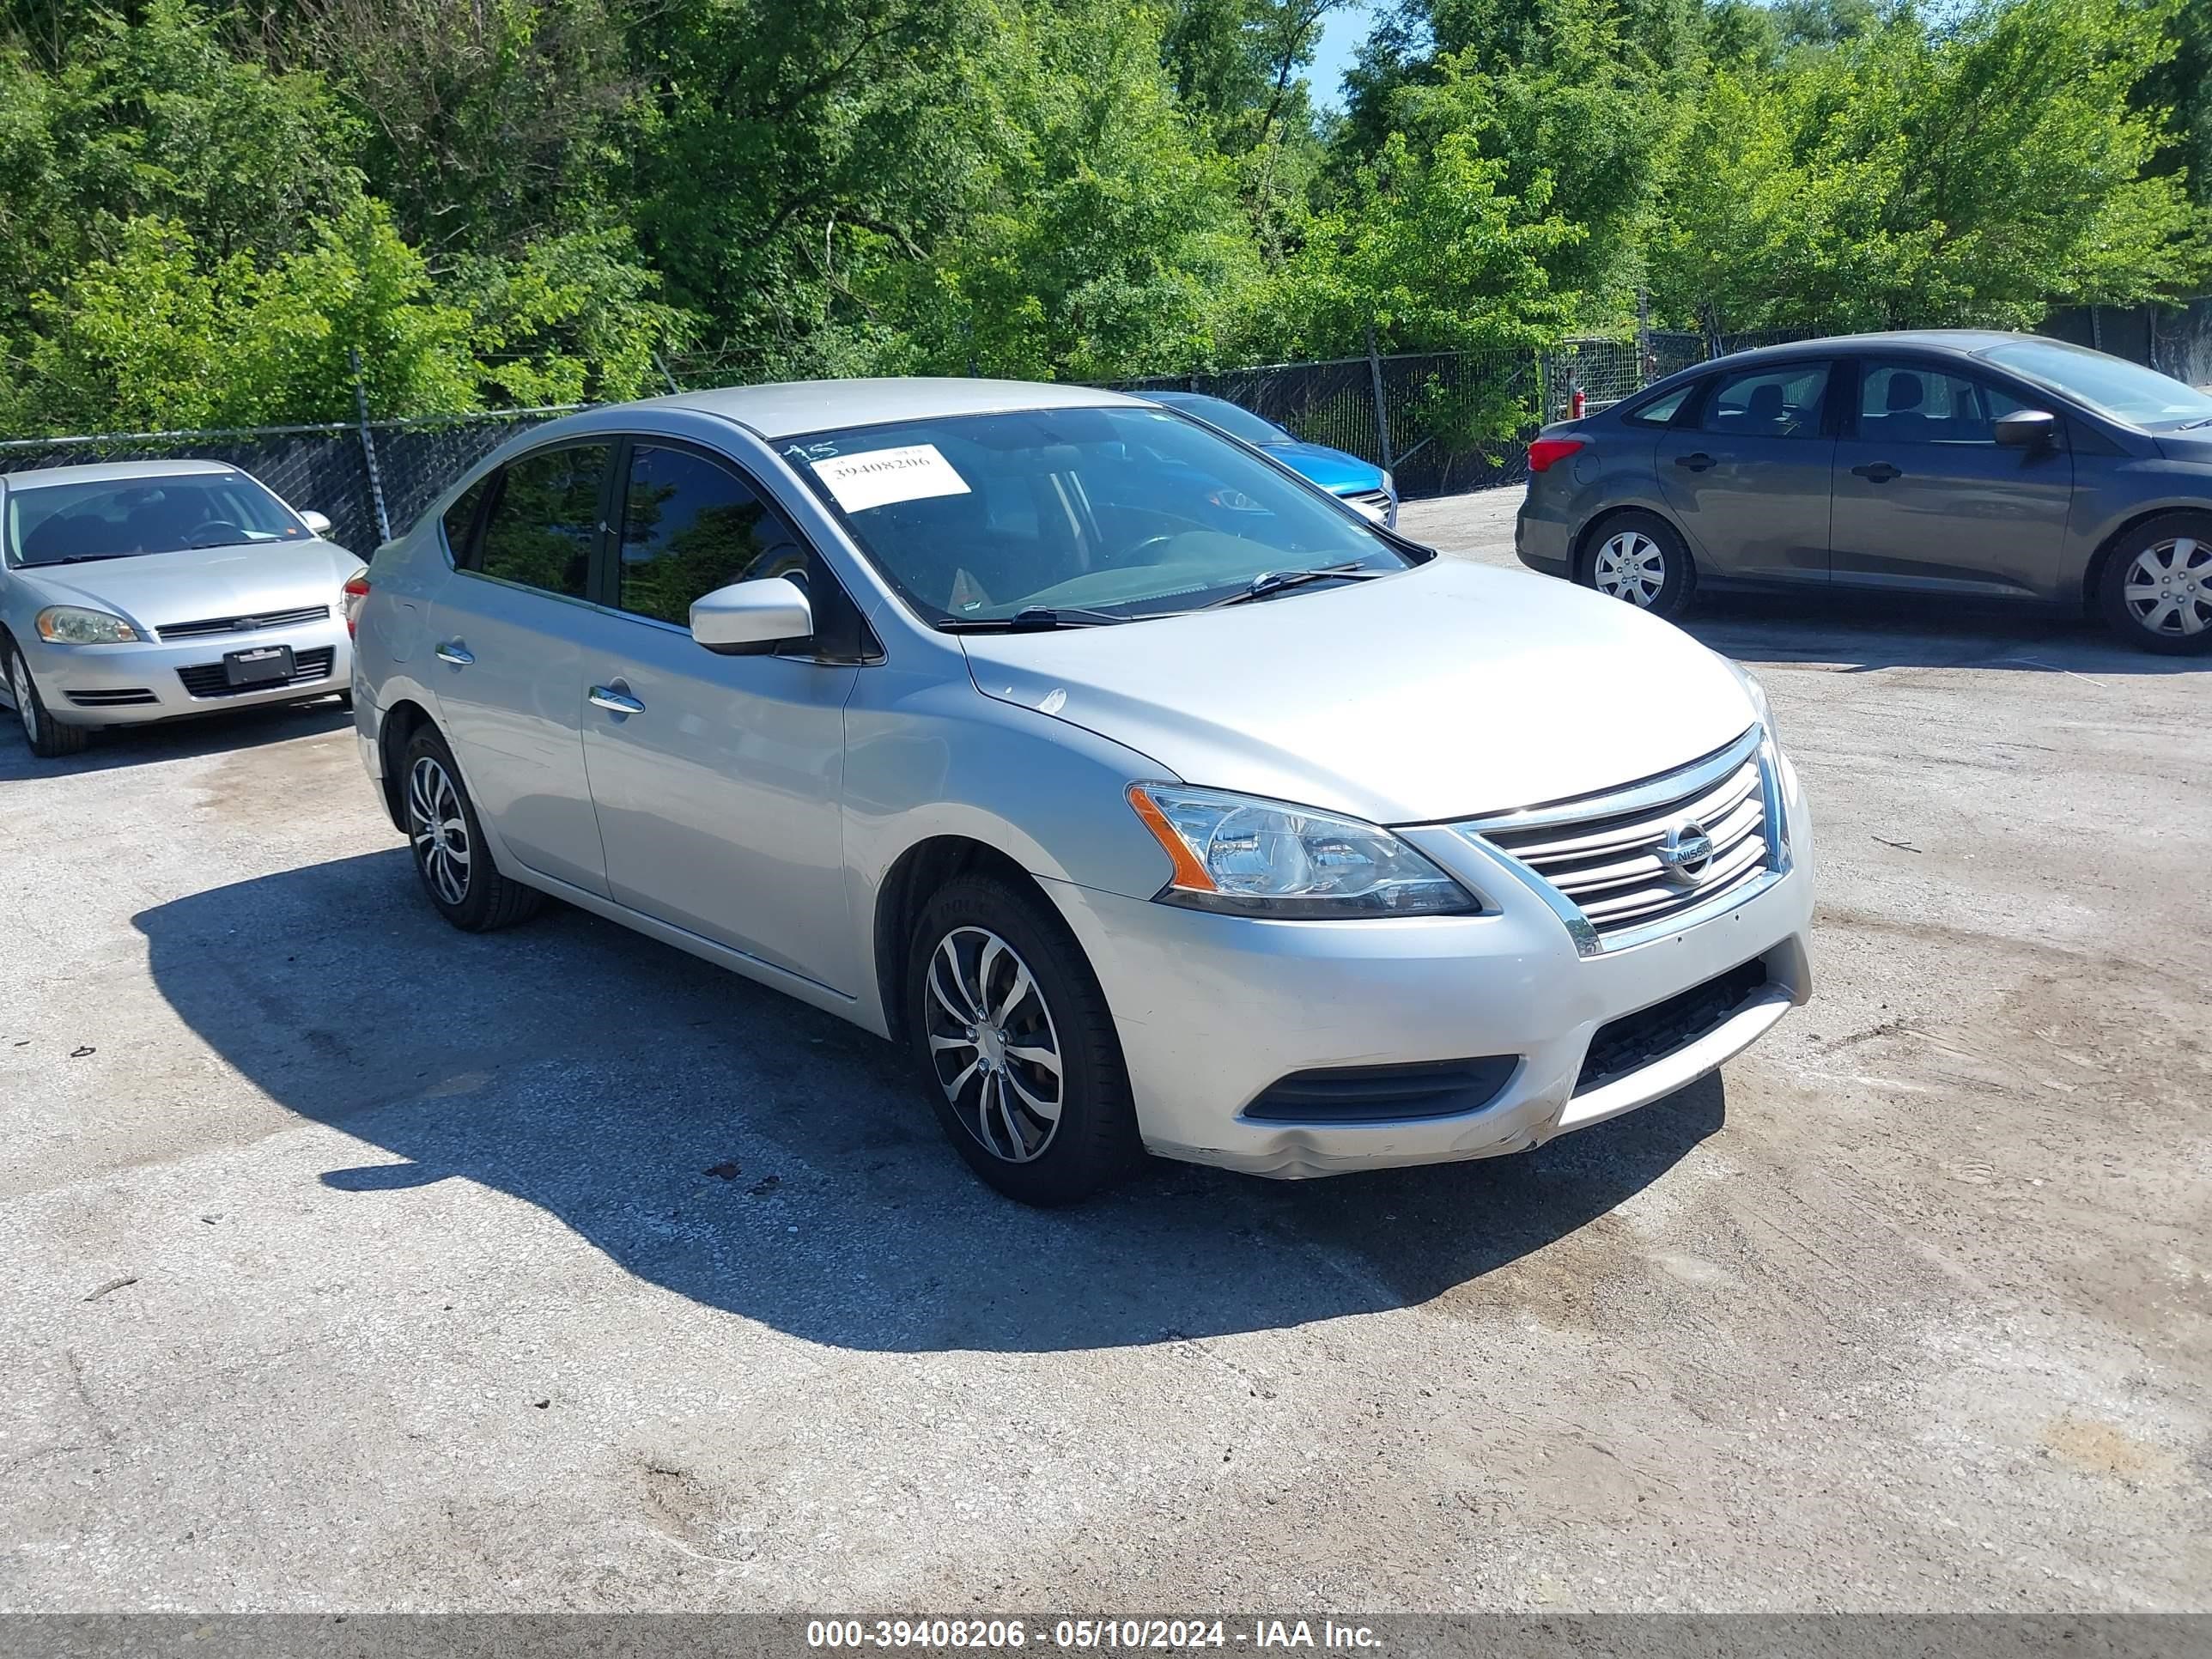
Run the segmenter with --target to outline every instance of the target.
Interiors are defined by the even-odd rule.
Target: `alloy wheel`
[[[1597,590],[1643,608],[1650,608],[1666,583],[1665,554],[1657,543],[1643,532],[1626,530],[1608,538],[1599,549],[1594,567],[1594,584]]]
[[[2180,535],[2154,544],[2136,555],[2122,586],[2122,599],[2136,623],[2148,633],[2173,637],[2197,636],[2212,626],[2212,544]]]
[[[1045,1152],[1058,1129],[1064,1098],[1063,1055],[1052,1014],[1028,965],[1006,940],[986,928],[963,926],[946,933],[931,956],[927,980],[928,1044],[938,1080],[963,1126],[993,1156],[1010,1163],[1028,1163]]]
[[[472,850],[467,822],[456,787],[445,768],[433,756],[417,757],[410,773],[408,799],[410,836],[418,865],[435,894],[450,907],[463,904],[468,894]]]

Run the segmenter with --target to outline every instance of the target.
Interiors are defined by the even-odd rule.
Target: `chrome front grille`
[[[1379,521],[1389,522],[1392,506],[1389,494],[1382,489],[1346,494],[1340,498],[1368,514]]]
[[[1683,769],[1618,791],[1480,820],[1455,827],[1509,858],[1565,920],[1583,954],[1626,946],[1729,908],[1787,867],[1787,844],[1771,753],[1756,726],[1733,744]]]
[[[261,630],[326,620],[331,613],[329,605],[319,605],[246,616],[202,619],[159,626],[155,631],[163,641]]]

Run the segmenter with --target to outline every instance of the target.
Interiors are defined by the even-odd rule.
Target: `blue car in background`
[[[1394,528],[1400,501],[1390,473],[1348,453],[1325,446],[1302,441],[1288,430],[1224,399],[1196,392],[1150,390],[1139,395],[1184,414],[1222,433],[1263,450],[1294,471],[1379,523]]]

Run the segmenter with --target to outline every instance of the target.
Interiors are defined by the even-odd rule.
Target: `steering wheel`
[[[210,519],[186,535],[185,544],[189,548],[212,547],[247,541],[249,538],[244,527],[233,521]],[[217,532],[211,538],[210,532]]]

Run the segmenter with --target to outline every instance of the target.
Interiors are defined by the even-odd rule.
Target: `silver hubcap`
[[[931,1058],[941,1086],[964,1126],[992,1155],[1013,1164],[1031,1161],[1046,1151],[1056,1131],[1063,1103],[1062,1058],[1052,1016],[1027,965],[1005,940],[986,928],[960,927],[945,935],[931,958],[927,985],[927,1022]]]
[[[424,878],[436,894],[450,906],[463,902],[468,892],[471,853],[467,825],[456,787],[444,768],[435,759],[426,757],[416,761],[410,774],[408,803],[413,851]]]
[[[2212,545],[2185,536],[2160,542],[2136,555],[2122,588],[2124,603],[2139,624],[2152,633],[2176,636],[2196,636],[2212,626]]]
[[[35,743],[37,737],[36,722],[31,684],[27,665],[20,653],[15,656],[11,678],[11,695],[27,737]]]
[[[1664,556],[1660,545],[1639,532],[1627,531],[1611,537],[1599,549],[1595,565],[1595,584],[1599,591],[1644,608],[1652,605],[1667,580]]]

